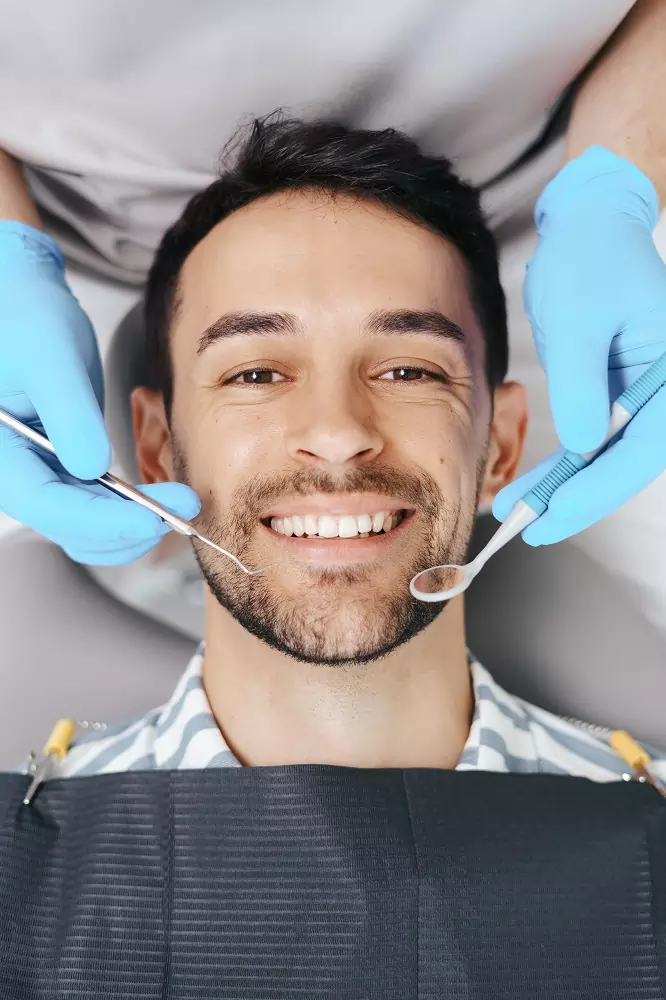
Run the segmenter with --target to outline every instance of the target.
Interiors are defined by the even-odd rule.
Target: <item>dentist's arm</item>
[[[567,135],[567,163],[542,194],[534,211],[540,242],[527,270],[523,295],[539,355],[547,375],[551,407],[558,435],[564,447],[582,453],[597,447],[606,434],[610,403],[666,350],[666,270],[651,237],[659,216],[659,196],[666,197],[666,1],[639,0],[589,71],[578,92]],[[636,495],[666,469],[666,389],[662,389],[629,425],[619,442],[555,492],[548,511],[523,533],[526,541],[536,545],[557,542],[586,528]],[[500,520],[554,460],[550,460],[497,495],[493,510]]]
[[[41,224],[37,210],[26,186],[19,165],[7,153],[0,149],[0,220],[13,220],[41,229]]]
[[[66,283],[64,258],[56,243],[42,232],[40,219],[17,162],[0,149],[0,407],[25,421],[40,422],[53,444],[62,465],[32,450],[25,439],[0,425],[0,509],[58,544],[75,560],[96,564],[122,563],[136,558],[150,550],[168,529],[158,517],[138,505],[115,497],[100,487],[78,485],[67,472],[81,479],[94,479],[109,469],[111,450],[103,419],[103,379],[98,347],[90,322]],[[143,489],[170,509],[188,519],[197,513],[201,504],[196,494],[183,484],[165,483]]]
[[[566,151],[567,160],[578,158],[590,145],[599,145],[634,164],[650,178],[662,203],[666,197],[666,4],[663,0],[638,0],[630,12],[595,61],[578,91],[568,129]]]

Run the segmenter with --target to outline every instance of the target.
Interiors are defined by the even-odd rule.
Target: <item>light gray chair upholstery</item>
[[[550,711],[622,729],[666,749],[666,637],[644,615],[637,597],[571,541],[533,549],[517,538],[492,558],[466,594],[469,646],[505,688]],[[478,549],[498,526],[489,515],[478,522],[474,548]]]
[[[120,720],[142,713],[168,699],[196,643],[122,603],[100,587],[84,568],[70,561],[60,549],[23,528],[0,541],[0,770],[17,767],[31,749],[40,751],[55,721],[61,717],[106,721]]]

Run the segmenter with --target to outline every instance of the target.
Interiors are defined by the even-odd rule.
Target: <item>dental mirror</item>
[[[428,568],[415,575],[410,582],[410,591],[413,597],[424,602],[433,603],[447,601],[457,596],[466,590],[491,556],[518,534],[529,524],[537,518],[538,514],[522,499],[515,506],[505,521],[498,529],[480,553],[469,563],[465,565],[446,564]]]

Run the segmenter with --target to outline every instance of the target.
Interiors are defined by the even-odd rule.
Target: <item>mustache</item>
[[[435,481],[425,473],[411,474],[394,468],[374,466],[347,470],[342,476],[335,476],[321,469],[301,469],[255,476],[239,486],[234,495],[233,506],[237,511],[244,510],[249,518],[256,520],[256,515],[286,495],[308,497],[316,494],[375,493],[398,497],[425,514],[435,516],[444,499]]]
[[[442,492],[435,479],[422,469],[413,472],[374,462],[373,466],[350,468],[338,476],[320,468],[303,467],[295,470],[293,468],[250,475],[234,491],[226,512],[214,514],[206,496],[200,517],[207,522],[207,529],[212,539],[222,544],[230,540],[238,547],[254,530],[257,521],[263,512],[286,495],[307,497],[317,494],[374,493],[400,498],[405,504],[418,510],[424,519],[436,523],[445,511],[448,520],[455,521],[460,514],[460,503],[453,503]],[[179,481],[191,485],[187,460],[183,451],[174,440],[173,447],[174,470]],[[484,471],[481,462],[478,472]]]

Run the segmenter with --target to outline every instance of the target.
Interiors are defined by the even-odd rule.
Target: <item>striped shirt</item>
[[[601,782],[619,780],[629,769],[608,743],[608,731],[591,732],[506,692],[480,663],[470,656],[470,667],[475,699],[475,707],[469,734],[456,769],[504,772],[535,772],[578,776]],[[82,776],[132,770],[187,769],[242,766],[226,743],[212,713],[202,681],[203,649],[202,644],[191,660],[167,703],[134,720],[99,731],[84,731],[50,777]],[[666,752],[644,745],[653,759],[655,775],[666,779]]]

